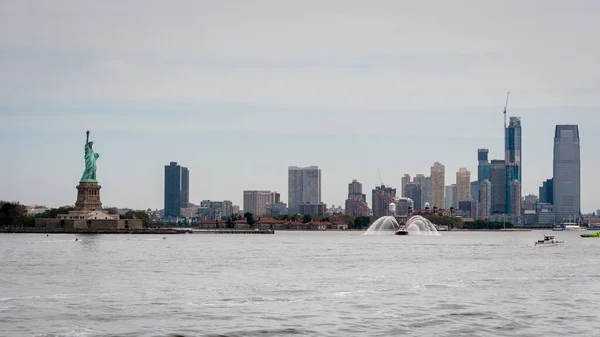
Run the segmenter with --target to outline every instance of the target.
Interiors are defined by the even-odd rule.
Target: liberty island
[[[94,142],[90,140],[90,131],[86,131],[86,139],[84,150],[85,168],[79,183],[76,187],[77,191],[77,198],[74,209],[66,214],[60,214],[55,218],[39,218],[35,220],[35,229],[39,230],[64,232],[75,231],[121,230],[142,228],[142,221],[138,219],[120,219],[118,214],[110,214],[103,210],[100,195],[100,191],[101,187],[98,183],[96,174],[97,168],[96,162],[100,155],[94,151],[93,146]]]

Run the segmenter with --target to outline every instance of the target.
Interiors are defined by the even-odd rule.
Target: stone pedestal
[[[78,191],[77,196],[77,200],[75,204],[75,211],[85,211],[89,212],[102,210],[102,204],[100,200],[100,190],[101,186],[96,182],[80,182],[78,186],[76,187]]]

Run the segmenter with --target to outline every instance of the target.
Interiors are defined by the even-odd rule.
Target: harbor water
[[[278,232],[273,235],[172,235],[168,236],[148,235],[0,234],[0,336],[150,336],[512,336],[600,336],[600,239],[580,239],[581,232],[441,232],[439,236],[366,236],[359,232]],[[565,244],[557,247],[537,247],[533,244],[545,234],[554,235]]]

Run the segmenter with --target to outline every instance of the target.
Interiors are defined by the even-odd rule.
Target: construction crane
[[[507,118],[506,114],[507,112],[507,108],[509,97],[509,92],[507,92],[506,101],[503,113],[504,115],[504,126],[505,130],[507,126]]]
[[[378,167],[378,172],[381,184],[381,186],[384,186],[381,175],[380,170]]]

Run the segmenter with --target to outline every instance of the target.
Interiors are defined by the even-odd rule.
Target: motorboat
[[[449,229],[449,227],[445,225],[438,225],[437,228],[438,233],[440,231],[448,231]]]
[[[555,225],[552,229],[552,231],[563,231],[565,230],[564,227],[563,227],[560,225]]]
[[[405,226],[402,226],[393,234],[398,235],[408,235],[409,233]]]
[[[581,234],[580,236],[584,238],[600,238],[600,232],[598,232],[594,234]]]
[[[535,242],[535,245],[548,246],[557,246],[564,243],[564,241],[559,241],[554,238],[554,236],[545,235],[543,240],[539,240]]]

